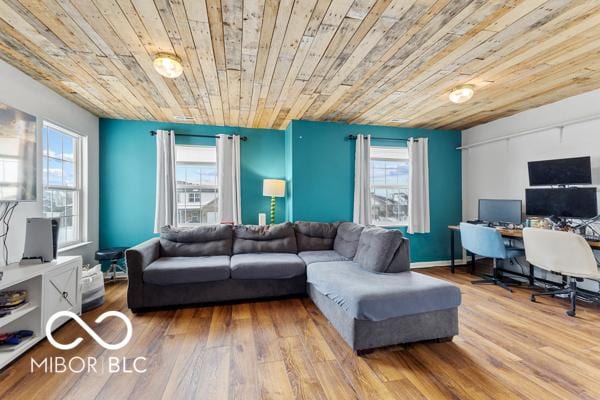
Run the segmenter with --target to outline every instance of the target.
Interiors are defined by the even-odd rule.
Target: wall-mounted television
[[[553,216],[569,218],[592,218],[598,215],[598,210],[597,189],[594,187],[576,187],[572,188],[548,188],[526,189],[526,214],[530,216]]]
[[[581,157],[558,159],[528,162],[529,182],[531,186],[573,185],[582,184],[592,184],[591,163],[591,158],[588,156]]]
[[[36,189],[36,171],[37,157],[36,134],[36,117],[0,102],[0,202],[29,201],[35,201],[37,196]]]

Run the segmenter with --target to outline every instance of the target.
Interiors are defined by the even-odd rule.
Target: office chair
[[[523,236],[527,261],[531,264],[550,272],[562,275],[568,279],[568,285],[560,289],[537,293],[531,295],[531,301],[535,302],[537,296],[547,295],[552,296],[559,294],[568,294],[570,301],[570,309],[565,312],[570,316],[575,316],[576,310],[576,299],[578,294],[585,295],[577,289],[577,280],[581,281],[585,278],[596,280],[600,280],[600,270],[591,248],[584,238],[574,233],[533,228],[526,228],[523,232]]]
[[[524,249],[507,246],[504,245],[504,240],[499,232],[494,228],[467,223],[460,223],[460,234],[463,247],[474,255],[492,258],[493,262],[493,274],[483,279],[470,282],[473,284],[492,284],[497,285],[511,292],[512,290],[507,282],[502,281],[498,276],[496,261],[499,259],[505,260],[525,255]]]

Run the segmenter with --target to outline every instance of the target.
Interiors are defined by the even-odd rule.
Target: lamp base
[[[272,196],[271,199],[270,211],[271,221],[271,225],[274,225],[275,223],[275,213],[276,203],[275,196]]]

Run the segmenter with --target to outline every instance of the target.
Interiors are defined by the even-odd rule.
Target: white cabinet
[[[15,311],[8,316],[0,318],[0,333],[11,332],[21,330],[33,330],[34,336],[29,340],[25,341],[9,351],[0,351],[0,370],[45,337],[45,326],[48,319],[58,311],[68,310],[77,314],[81,314],[81,293],[79,285],[81,275],[82,261],[80,256],[71,256],[69,257],[60,257],[56,260],[49,263],[27,266],[21,266],[14,264],[0,269],[4,272],[3,277],[0,281],[0,291],[24,289],[28,291],[28,304],[24,307]],[[68,320],[59,318],[53,325],[53,330]]]
[[[44,286],[43,290],[44,294],[43,300],[44,318],[44,325],[52,315],[59,311],[71,311],[79,315],[81,306],[81,295],[79,292],[80,268],[74,268],[74,264],[69,264],[47,273],[44,277]],[[53,324],[52,331],[66,321],[66,319],[59,319]]]

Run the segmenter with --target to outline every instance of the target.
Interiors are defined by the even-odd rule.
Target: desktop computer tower
[[[57,258],[58,241],[59,221],[57,218],[28,218],[26,222],[26,237],[23,258],[22,262],[26,260],[40,260],[37,262],[49,262]]]

